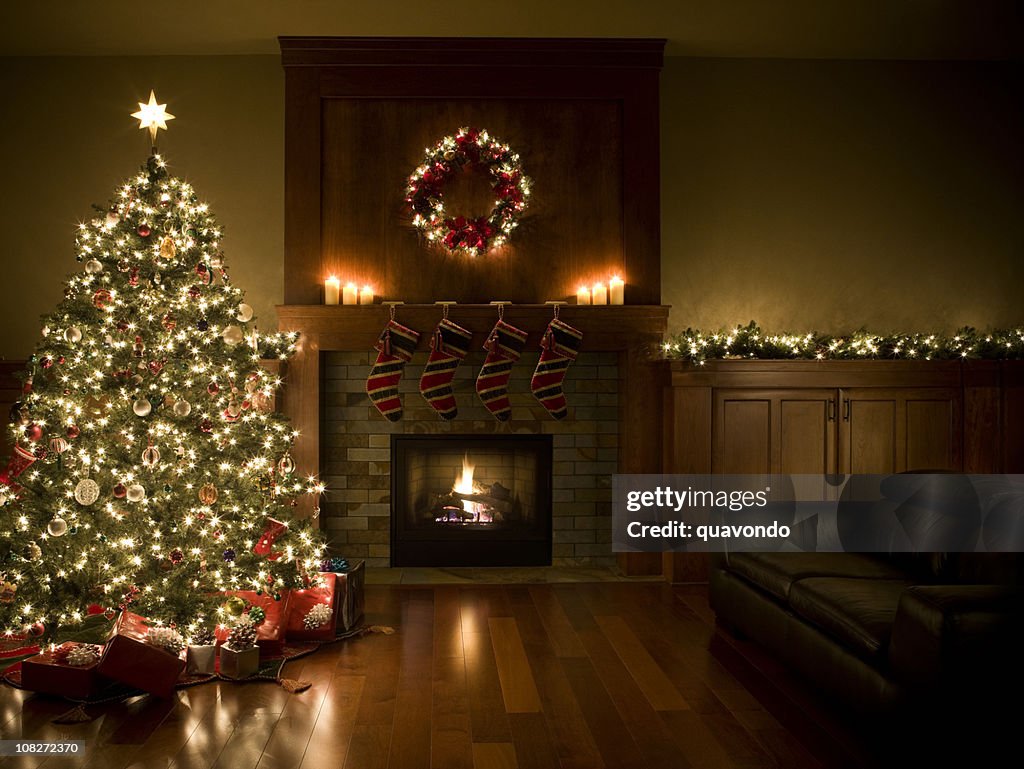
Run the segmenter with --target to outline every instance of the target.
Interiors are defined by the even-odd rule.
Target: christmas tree
[[[27,366],[22,399],[11,412],[14,454],[0,478],[0,631],[55,635],[81,624],[91,614],[111,615],[122,608],[184,629],[223,619],[223,590],[257,590],[273,595],[308,584],[307,574],[317,573],[324,545],[308,521],[289,520],[296,495],[324,491],[313,479],[298,478],[289,450],[296,434],[272,407],[280,379],[260,361],[286,358],[295,349],[296,335],[260,335],[242,291],[231,283],[221,251],[221,229],[188,182],[172,176],[155,148],[140,172],[117,189],[112,203],[77,231],[76,249],[81,268],[67,279],[64,301],[43,320],[42,338]],[[135,116],[154,138],[170,117],[153,97]]]

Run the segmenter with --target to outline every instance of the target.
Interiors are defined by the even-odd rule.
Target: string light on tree
[[[74,253],[81,265],[64,283],[65,299],[42,320],[46,330],[27,366],[22,394],[9,431],[14,454],[0,477],[0,596],[17,596],[17,600],[0,600],[0,631],[55,634],[82,621],[91,606],[108,615],[125,606],[155,621],[187,627],[215,614],[220,591],[258,584],[272,594],[305,585],[304,576],[322,560],[324,545],[307,522],[291,518],[296,494],[320,495],[324,487],[314,479],[284,482],[281,459],[288,456],[296,434],[271,404],[282,381],[259,364],[263,358],[286,360],[296,349],[298,334],[259,334],[253,311],[231,279],[224,258],[221,228],[189,183],[170,174],[163,158],[154,151],[139,171],[117,188],[104,214],[78,225]],[[172,117],[154,95],[133,115],[153,139]],[[275,493],[265,494],[260,485],[269,480]]]

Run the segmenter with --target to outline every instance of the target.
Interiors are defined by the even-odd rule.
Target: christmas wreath
[[[491,248],[501,246],[518,224],[518,217],[525,210],[530,192],[531,180],[523,172],[518,154],[485,130],[461,128],[455,136],[446,136],[427,152],[423,162],[410,176],[405,199],[412,212],[412,223],[431,243],[439,244],[452,253],[461,251],[476,257],[485,253]],[[443,203],[444,187],[451,179],[470,166],[477,166],[488,174],[497,200],[489,215],[476,218],[447,215]]]

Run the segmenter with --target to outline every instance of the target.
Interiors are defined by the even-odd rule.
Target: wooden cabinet
[[[767,390],[729,388],[713,390],[712,472],[724,474],[766,473],[834,473],[836,460],[836,391],[825,389],[789,389]]]
[[[886,474],[914,470],[942,470],[975,473],[1024,472],[1024,363],[985,361],[773,361],[725,360],[698,366],[670,363],[671,383],[666,392],[663,472],[672,473]],[[706,558],[696,555],[667,554],[664,560],[665,575],[673,581],[700,581],[706,573]]]

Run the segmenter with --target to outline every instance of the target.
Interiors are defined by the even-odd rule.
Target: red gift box
[[[289,602],[286,629],[288,639],[294,641],[322,641],[331,640],[335,637],[338,617],[337,586],[337,578],[335,573],[320,573],[323,586],[292,591]],[[318,604],[325,604],[331,609],[328,621],[314,629],[307,628],[304,621],[309,611]]]
[[[261,657],[279,656],[283,654],[285,638],[285,624],[290,596],[288,591],[283,591],[281,600],[276,600],[265,592],[259,595],[254,591],[224,591],[224,597],[238,596],[248,603],[263,609],[266,616],[264,621],[257,625],[257,644],[260,648]],[[230,622],[225,622],[216,628],[215,635],[218,645],[225,642],[230,632]]]
[[[184,660],[159,647],[146,643],[146,637],[149,631],[148,619],[127,611],[121,611],[98,666],[99,673],[129,686],[163,697],[173,696],[176,683],[185,665]]]
[[[67,642],[52,650],[46,650],[23,661],[21,665],[21,684],[24,688],[37,692],[65,697],[77,700],[86,700],[96,695],[111,682],[97,672],[98,662],[83,666],[70,665],[67,661],[67,653],[80,644]]]

